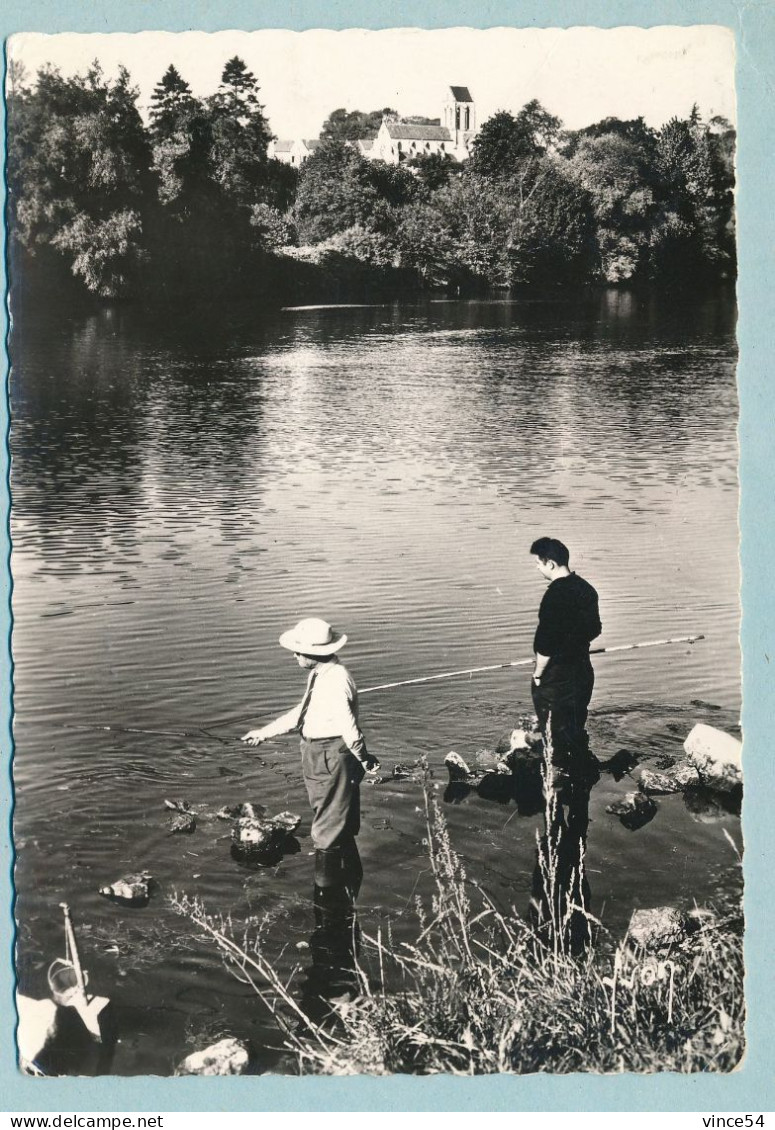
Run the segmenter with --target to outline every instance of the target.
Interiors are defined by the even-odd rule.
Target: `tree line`
[[[459,292],[496,287],[702,281],[734,276],[734,129],[722,117],[704,121],[697,109],[654,130],[642,121],[611,118],[572,132],[534,100],[516,114],[501,110],[483,124],[463,164],[444,154],[430,154],[393,165],[366,160],[351,142],[375,135],[389,108],[370,112],[335,110],[324,123],[320,143],[300,170],[268,157],[271,134],[256,78],[238,56],[227,61],[215,93],[199,99],[172,64],[156,84],[145,123],[127,69],[108,79],[96,61],[85,74],[68,77],[46,65],[30,83],[19,64],[9,66],[7,183],[12,283],[17,286],[75,286],[100,298],[254,294],[276,297],[294,287],[295,272],[314,267],[347,275],[353,264],[360,284],[370,278],[417,287],[447,286]]]

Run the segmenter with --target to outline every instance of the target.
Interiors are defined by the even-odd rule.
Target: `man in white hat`
[[[320,888],[332,888],[343,884],[357,889],[362,875],[355,839],[360,827],[360,783],[365,773],[379,768],[378,760],[368,753],[358,721],[357,689],[351,675],[336,656],[348,638],[322,619],[308,617],[280,636],[280,645],[292,652],[300,667],[309,671],[305,694],[296,706],[265,726],[245,733],[242,740],[256,747],[269,738],[295,731],[300,732],[303,777],[314,814],[311,833],[316,850],[315,884]]]

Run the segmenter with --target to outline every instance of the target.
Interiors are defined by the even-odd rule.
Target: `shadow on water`
[[[549,945],[556,941],[566,953],[579,954],[593,941],[591,925],[591,890],[584,863],[589,825],[589,803],[591,790],[594,786],[588,779],[571,775],[563,785],[546,798],[544,830],[538,839],[533,877],[533,896],[531,900],[531,917],[539,936]]]

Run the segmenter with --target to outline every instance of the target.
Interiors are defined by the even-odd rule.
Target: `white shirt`
[[[358,723],[358,699],[356,686],[349,672],[335,656],[330,661],[320,664],[310,672],[305,693],[300,702],[293,708],[262,728],[259,735],[262,740],[297,730],[306,703],[302,724],[302,736],[311,739],[340,737],[355,756],[361,759],[366,752],[365,742]]]

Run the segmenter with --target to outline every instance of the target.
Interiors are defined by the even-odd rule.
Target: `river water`
[[[200,897],[209,910],[265,921],[267,944],[284,968],[304,963],[312,916],[309,817],[294,737],[254,750],[229,740],[298,701],[305,679],[276,637],[303,616],[322,615],[350,636],[343,657],[361,687],[528,657],[543,584],[527,551],[534,538],[549,533],[570,545],[573,567],[599,589],[605,646],[704,633],[704,642],[599,657],[589,732],[601,761],[626,746],[647,765],[662,753],[677,755],[695,720],[735,731],[740,708],[734,304],[728,293],[684,303],[611,289],[579,300],[430,301],[373,306],[155,317],[130,309],[19,319],[12,347],[12,499],[18,956],[21,988],[43,997],[47,966],[63,949],[59,902],[69,902],[93,987],[115,1004],[120,1038],[107,1071],[168,1074],[193,1045],[228,1031],[251,1039],[263,1068],[277,1067],[278,1037],[249,989],[230,978],[217,957],[166,904],[172,891]],[[529,667],[370,694],[361,703],[363,729],[384,773],[426,754],[455,848],[498,904],[526,912],[541,814],[528,805],[445,791],[444,755],[495,747],[529,706]],[[615,937],[635,906],[703,904],[737,884],[738,871],[725,831],[740,841],[737,816],[667,796],[650,824],[631,832],[604,808],[635,784],[606,774],[591,795],[587,866],[594,912]],[[363,785],[361,917],[366,929],[389,920],[398,940],[413,937],[412,899],[428,887],[421,786],[409,780]],[[271,869],[247,870],[229,856],[229,828],[214,811],[245,799],[303,815],[296,852]],[[119,908],[97,893],[104,883],[145,868],[160,886],[144,909]],[[201,815],[193,836],[170,836],[163,801],[187,800]]]

